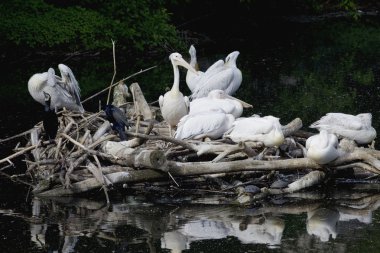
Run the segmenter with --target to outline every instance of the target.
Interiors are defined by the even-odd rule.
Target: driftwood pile
[[[380,152],[372,148],[358,147],[351,141],[341,140],[341,148],[347,153],[327,165],[322,166],[309,159],[304,157],[304,146],[306,138],[312,134],[301,131],[302,122],[298,117],[283,127],[286,138],[284,143],[278,148],[265,149],[262,144],[253,142],[233,143],[228,140],[206,141],[186,141],[171,138],[165,122],[159,122],[159,109],[148,105],[138,84],[134,83],[129,87],[133,96],[133,103],[125,103],[125,98],[119,97],[126,94],[115,88],[114,94],[114,104],[125,110],[131,123],[131,128],[126,132],[130,139],[121,143],[102,112],[78,114],[64,110],[59,113],[60,126],[55,142],[43,141],[44,130],[41,122],[29,131],[28,142],[23,147],[17,146],[13,155],[0,160],[1,163],[12,163],[11,159],[24,154],[27,167],[25,174],[14,176],[32,186],[34,194],[40,196],[61,196],[77,194],[96,189],[103,188],[106,196],[111,186],[120,186],[144,192],[166,192],[205,193],[210,192],[231,195],[234,203],[249,204],[270,195],[292,193],[314,185],[325,183],[328,179],[336,177],[367,179],[380,174]]]

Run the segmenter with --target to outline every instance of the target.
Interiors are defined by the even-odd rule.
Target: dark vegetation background
[[[170,53],[177,51],[187,58],[187,51],[190,44],[196,44],[199,55],[215,55],[239,49],[254,48],[254,54],[239,57],[239,64],[252,64],[257,75],[275,70],[281,59],[275,59],[266,66],[248,62],[248,58],[265,60],[268,48],[276,48],[283,51],[283,57],[298,55],[304,58],[286,66],[300,72],[300,64],[304,67],[315,63],[305,58],[323,47],[324,52],[318,54],[321,62],[328,53],[328,47],[332,45],[342,51],[361,53],[365,55],[370,51],[379,52],[380,33],[378,24],[361,16],[360,12],[378,11],[379,1],[339,0],[233,0],[229,1],[177,0],[123,0],[3,0],[0,4],[0,60],[2,64],[0,86],[1,103],[8,104],[16,99],[21,103],[32,103],[26,88],[27,81],[32,74],[45,71],[50,67],[56,67],[58,63],[65,63],[73,69],[80,83],[83,99],[103,88],[110,82],[113,73],[112,46],[111,40],[116,40],[116,53],[118,68],[118,80],[141,69],[157,64],[166,66],[168,71],[154,69],[147,82],[150,89],[144,88],[149,100],[155,99],[166,87],[172,85],[171,68],[167,58]],[[309,39],[304,41],[299,29],[287,28],[287,21],[296,20],[300,24],[321,19],[321,25],[313,27],[316,37],[312,31],[307,35]],[[322,20],[329,15],[338,17],[342,16],[348,21],[325,26]],[[376,77],[372,74],[359,72],[355,77],[370,83]],[[319,82],[312,75],[308,80]],[[336,50],[332,50],[330,56],[334,57]],[[295,46],[294,39],[300,40]],[[309,43],[308,47],[298,47]],[[375,53],[372,57],[377,57],[380,53]],[[245,90],[239,92],[249,95]]]
[[[120,1],[114,0],[44,0],[3,0],[0,4],[0,13],[1,21],[0,26],[2,58],[19,54],[20,56],[41,55],[67,55],[71,54],[80,55],[92,55],[104,52],[109,52],[111,47],[110,39],[118,41],[118,50],[130,55],[140,55],[147,56],[156,53],[167,53],[185,46],[188,38],[195,38],[201,41],[227,35],[227,40],[234,38],[238,39],[247,35],[248,28],[258,26],[259,20],[268,20],[278,17],[294,15],[309,15],[320,14],[333,11],[349,11],[353,18],[357,18],[356,11],[358,7],[377,7],[377,1],[334,0],[336,1],[316,0],[234,0],[229,1],[175,0],[141,0],[137,1],[129,0]]]

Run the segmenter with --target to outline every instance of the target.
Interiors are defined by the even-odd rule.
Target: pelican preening
[[[182,58],[181,54],[177,53],[172,53],[169,57],[173,67],[174,76],[174,80],[172,88],[170,91],[166,92],[164,96],[161,95],[159,98],[159,103],[162,115],[166,122],[168,123],[170,135],[172,134],[172,128],[176,126],[182,117],[188,113],[189,104],[190,102],[187,96],[183,96],[179,89],[179,70],[178,66],[182,66],[195,73],[197,71]]]
[[[221,137],[232,125],[235,119],[232,114],[226,114],[221,108],[216,110],[200,112],[196,114],[184,116],[179,122],[177,130],[175,134],[175,138],[180,139],[202,139],[208,137],[212,139],[217,139]]]
[[[84,109],[81,103],[80,98],[80,89],[77,81],[73,73],[69,67],[63,64],[59,64],[58,67],[61,73],[61,77],[55,75],[55,72],[53,68],[51,68],[46,72],[34,74],[28,81],[28,89],[33,99],[45,106],[45,99],[44,92],[48,93],[51,98],[50,109],[53,110],[57,110],[64,107],[69,110],[76,111],[83,113]]]
[[[104,106],[103,110],[105,111],[107,120],[111,123],[112,123],[112,129],[113,129],[118,132],[120,140],[122,141],[126,140],[125,127],[128,127],[129,125],[127,118],[124,112],[119,108],[115,106],[108,104]]]
[[[51,96],[47,93],[43,91],[44,99],[45,103],[44,105],[43,126],[47,137],[50,142],[54,140],[57,134],[59,124],[57,114],[56,114],[54,109],[51,109]]]
[[[191,96],[194,99],[203,97],[207,96],[210,91],[217,89],[223,90],[229,95],[234,94],[241,84],[242,80],[242,75],[241,71],[237,68],[236,61],[240,51],[234,51],[227,56],[224,63],[220,60],[213,64],[205,73],[201,75]]]
[[[243,111],[243,107],[253,107],[243,101],[242,101],[227,94],[222,90],[213,90],[209,92],[208,97],[199,98],[194,100],[190,102],[190,109],[189,114],[196,114],[200,112],[209,111],[218,109],[222,109],[226,114],[232,114],[236,118],[240,117]]]
[[[306,144],[306,156],[311,159],[312,159],[319,164],[326,164],[338,158],[341,152],[338,149],[338,139],[336,135],[328,133],[325,129],[321,129],[320,133],[312,136],[307,139]]]
[[[278,146],[282,144],[284,140],[284,136],[281,127],[281,125],[278,118],[271,116],[259,117],[258,115],[253,117],[237,119],[234,123],[233,126],[229,131],[224,134],[224,138],[225,137],[229,138],[235,142],[246,141],[250,141],[261,142],[267,147]]]
[[[359,144],[364,144],[371,143],[376,137],[376,130],[372,126],[372,113],[362,113],[357,115],[353,115],[341,113],[328,113],[317,121],[310,125],[310,128],[315,128],[319,130],[325,130],[330,133],[334,133],[340,137],[345,137],[355,141]]]

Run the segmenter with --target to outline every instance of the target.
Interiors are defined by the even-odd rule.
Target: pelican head
[[[50,103],[51,96],[50,95],[50,94],[44,91],[43,92],[45,102],[49,102]]]
[[[208,95],[209,98],[213,98],[222,99],[227,97],[227,96],[232,98],[232,97],[227,95],[224,90],[221,90],[217,89],[215,90],[211,90]]]
[[[44,91],[43,92],[45,104],[44,107],[45,105],[45,111],[50,111],[51,102],[51,98],[50,94]]]
[[[199,67],[197,62],[196,51],[195,47],[192,44],[189,49],[190,59],[190,65],[195,68],[196,71],[199,71]]]
[[[177,53],[173,53],[171,54],[170,54],[169,58],[173,65],[174,66],[181,66],[188,69],[189,70],[195,74],[197,74],[197,71],[189,64],[184,60],[181,54]]]
[[[330,134],[326,129],[321,129],[320,133],[312,136],[307,139],[306,144],[306,151],[307,149],[306,156],[312,159],[319,164],[326,164],[336,159],[340,155],[340,151],[337,150],[338,144],[338,139],[335,134]]]
[[[234,51],[232,52],[228,55],[227,56],[225,60],[225,63],[228,64],[235,64],[236,66],[236,62],[238,55],[239,57],[240,52],[238,51]]]
[[[196,50],[194,46],[192,44],[189,49],[189,53],[191,57],[196,57]]]
[[[217,90],[211,90],[208,94],[208,98],[215,99],[231,99],[237,101],[245,108],[252,108],[253,106],[239,99],[229,95],[223,90],[215,89]]]
[[[363,113],[356,115],[356,116],[360,118],[363,123],[367,126],[371,126],[372,124],[372,114],[370,113]]]

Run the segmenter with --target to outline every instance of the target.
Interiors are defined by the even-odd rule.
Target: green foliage
[[[22,47],[36,49],[60,49],[73,51],[80,50],[100,50],[112,47],[111,39],[118,41],[118,45],[126,49],[134,51],[151,50],[160,50],[177,46],[179,42],[175,27],[169,24],[169,15],[160,2],[152,3],[148,0],[136,1],[90,1],[86,0],[76,1],[11,0],[10,0],[0,2],[0,15],[2,19],[0,26],[0,32],[3,36],[4,41]]]

